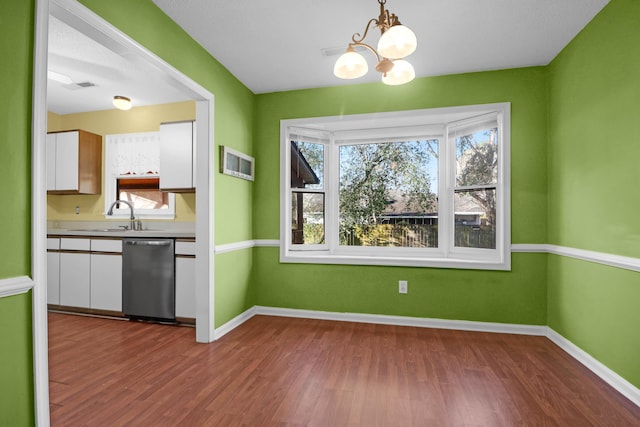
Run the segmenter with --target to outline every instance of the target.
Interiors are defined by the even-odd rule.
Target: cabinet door
[[[87,253],[60,253],[60,305],[86,308],[90,307],[90,255]]]
[[[196,312],[195,277],[195,258],[176,257],[175,263],[176,275],[175,279],[176,283],[176,317],[196,318]]]
[[[92,309],[110,310],[119,312],[122,311],[122,255],[118,254],[91,254],[91,282],[90,305]]]
[[[55,190],[78,190],[78,184],[79,148],[79,132],[75,131],[56,133],[56,156],[55,160],[56,164],[55,171]]]
[[[60,300],[60,252],[47,252],[47,304],[60,305]]]
[[[169,190],[174,189],[194,189],[193,174],[193,122],[180,122],[178,123],[169,123],[161,124],[160,129],[160,188]]]
[[[47,134],[46,141],[46,165],[47,187],[47,191],[54,190],[56,189],[56,146],[57,134]]]

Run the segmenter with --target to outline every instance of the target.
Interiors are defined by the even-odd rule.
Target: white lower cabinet
[[[196,318],[195,280],[195,258],[189,258],[177,256],[175,262],[176,308],[175,306],[176,317]]]
[[[72,307],[122,312],[122,239],[88,239],[64,238],[48,238],[47,275],[48,304]],[[195,265],[195,241],[176,241],[175,280],[175,317],[196,318]]]
[[[88,252],[90,249],[90,240],[77,238],[60,238],[60,250],[65,251],[77,251],[75,252],[64,252],[60,253],[60,305],[64,306],[79,307],[89,307],[90,299],[90,257]]]
[[[90,255],[87,253],[68,253],[64,252],[60,254],[60,305],[64,306],[79,307],[89,307],[90,303]]]
[[[58,238],[48,238],[47,241],[47,303],[54,305],[60,305],[60,253],[58,252],[60,243]]]
[[[91,263],[90,280],[90,308],[95,309],[117,311],[122,311],[122,254],[92,254],[90,256]]]
[[[48,303],[54,305],[115,311],[122,312],[122,241],[118,239],[101,239],[61,238],[59,248],[62,252],[48,252]],[[60,290],[56,299],[56,288]],[[56,276],[60,280],[56,283]]]

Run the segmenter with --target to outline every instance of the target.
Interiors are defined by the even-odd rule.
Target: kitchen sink
[[[108,229],[70,229],[67,231],[82,232],[114,232],[129,231],[122,228],[110,228]]]
[[[142,232],[151,231],[165,231],[161,229],[152,229],[134,230],[119,228],[97,228],[95,229],[70,229],[67,231],[80,232],[117,232],[138,231],[144,231]]]

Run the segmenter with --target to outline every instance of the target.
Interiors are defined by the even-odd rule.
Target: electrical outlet
[[[399,283],[399,293],[402,294],[407,294],[408,292],[408,281],[404,280],[400,280]]]

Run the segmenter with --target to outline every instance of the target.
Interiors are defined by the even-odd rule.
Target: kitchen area
[[[155,106],[146,106],[126,111],[112,110],[60,115],[50,112],[47,142],[47,288],[49,309],[55,311],[189,325],[195,325],[195,225],[194,124],[195,107],[193,101]],[[126,149],[114,150],[109,144],[116,145],[124,140],[139,142],[125,144]],[[141,173],[127,157],[137,158],[138,168],[153,169]],[[113,120],[114,115],[121,115],[120,120]]]
[[[47,180],[47,304],[50,311],[154,321],[173,324],[194,325],[196,316],[195,266],[196,206],[196,102],[157,70],[117,49],[98,33],[75,28],[73,19],[56,9],[49,19],[46,162]],[[129,101],[123,108],[117,104],[121,101]]]

